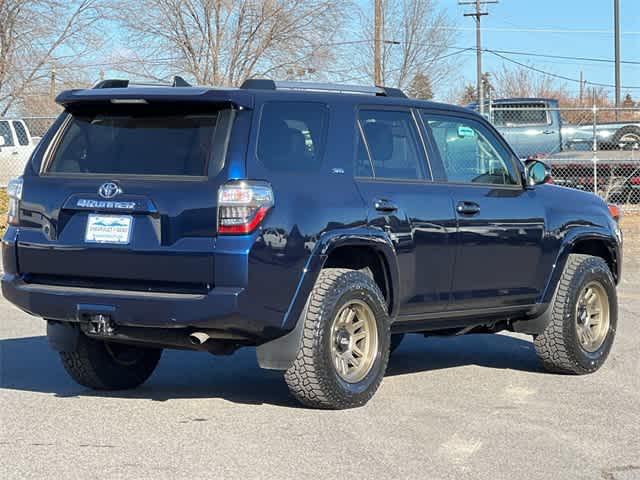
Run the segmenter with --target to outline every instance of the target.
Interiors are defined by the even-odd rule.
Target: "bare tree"
[[[450,22],[444,10],[439,7],[437,0],[383,0],[383,20],[382,75],[385,85],[408,89],[413,81],[420,75],[426,75],[433,84],[438,84],[452,71],[453,65],[451,56],[454,39],[454,30],[450,28]],[[351,48],[351,53],[344,56],[351,65],[355,60],[361,79],[373,78],[374,21],[372,7],[361,12],[359,20],[357,40]],[[354,67],[348,65],[349,71]]]
[[[121,0],[114,11],[115,17],[128,34],[129,43],[136,46],[121,52],[120,56],[126,60],[118,69],[152,79],[163,79],[178,71],[188,73],[197,83],[227,86],[237,85],[254,76],[282,76],[320,71],[331,57],[330,43],[341,28],[340,0],[140,0],[135,2]]]
[[[100,0],[0,0],[0,115],[4,115],[11,109],[22,104],[25,98],[31,95],[42,95],[55,85],[55,70],[68,72],[68,79],[63,79],[70,83],[75,76],[74,67],[80,68],[79,64],[87,53],[95,49],[98,36],[98,25],[103,18]]]
[[[550,76],[538,73],[529,69],[522,67],[511,68],[505,65],[500,69],[492,74],[492,84],[496,98],[509,98],[520,97],[527,98],[532,97],[553,98],[560,99],[570,97],[565,84]]]

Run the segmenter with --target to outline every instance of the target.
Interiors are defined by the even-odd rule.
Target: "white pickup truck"
[[[26,164],[37,142],[32,137],[28,127],[24,121],[19,119],[12,119],[0,118],[0,186],[6,186],[9,179],[22,175]]]

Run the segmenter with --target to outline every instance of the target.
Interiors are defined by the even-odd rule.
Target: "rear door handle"
[[[542,132],[545,135],[549,135],[557,133],[555,132],[557,131],[550,130],[546,130]]]
[[[378,199],[374,201],[374,208],[379,212],[385,213],[389,213],[397,211],[398,207],[392,202],[388,200],[384,199]]]
[[[468,215],[474,215],[480,213],[480,207],[477,203],[468,201],[461,201],[456,205],[456,210],[459,214]]]

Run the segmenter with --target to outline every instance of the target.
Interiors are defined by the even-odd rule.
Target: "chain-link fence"
[[[10,179],[21,175],[29,158],[31,153],[51,124],[55,117],[24,117],[20,118],[12,117],[0,117],[0,187],[5,187]]]
[[[520,158],[539,157],[551,166],[554,183],[569,187],[594,192],[609,202],[622,205],[626,209],[640,209],[640,108],[605,108],[593,106],[587,107],[559,108],[555,102],[528,100],[507,101],[500,100],[486,106],[484,113],[509,142]]]

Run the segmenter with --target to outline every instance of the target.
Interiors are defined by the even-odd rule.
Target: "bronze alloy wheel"
[[[353,300],[343,306],[335,317],[331,327],[331,354],[335,370],[341,379],[349,383],[356,383],[362,380],[370,371],[375,362],[378,349],[378,333],[375,316],[371,308],[364,302],[360,300]]]
[[[578,338],[582,348],[587,352],[593,353],[601,347],[607,335],[610,324],[610,318],[609,314],[610,310],[608,296],[603,286],[598,282],[591,282],[586,285],[580,294],[576,309],[576,325]]]

